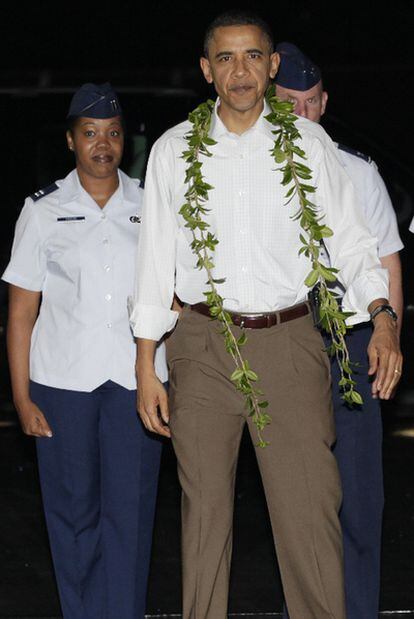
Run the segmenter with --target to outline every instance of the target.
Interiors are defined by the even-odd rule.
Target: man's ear
[[[200,57],[200,66],[204,76],[207,82],[210,84],[213,82],[213,78],[210,64],[208,59],[204,57]]]
[[[269,75],[271,79],[274,79],[277,73],[279,67],[280,61],[280,55],[276,52],[275,52],[271,54],[270,59],[270,71]]]
[[[322,93],[322,97],[321,102],[322,100],[321,107],[321,114],[322,116],[325,112],[326,107],[328,99],[328,95],[327,91],[323,91]]]

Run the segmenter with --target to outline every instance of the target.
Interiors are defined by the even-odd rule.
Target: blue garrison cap
[[[98,119],[105,119],[114,117],[122,114],[120,104],[117,96],[110,83],[101,84],[85,83],[74,94],[71,101],[67,118],[86,117]]]
[[[275,79],[275,83],[283,87],[299,91],[305,91],[316,85],[321,79],[321,73],[319,67],[312,62],[298,47],[291,43],[287,42],[283,42],[277,45],[276,50],[280,55],[280,64],[278,72]]]

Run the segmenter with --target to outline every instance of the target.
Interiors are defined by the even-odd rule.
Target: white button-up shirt
[[[274,143],[273,126],[261,115],[253,127],[241,135],[229,132],[218,116],[216,106],[210,134],[218,143],[210,148],[213,157],[202,157],[204,179],[214,187],[209,193],[207,222],[219,241],[214,253],[214,278],[227,278],[218,288],[228,310],[245,313],[274,311],[305,301],[309,290],[303,282],[311,269],[309,259],[299,254],[301,229],[298,221],[291,219],[299,208],[296,198],[287,206],[285,196],[288,187],[281,186],[281,173],[269,152]],[[190,248],[192,236],[178,210],[185,201],[185,169],[187,165],[181,156],[187,145],[184,136],[192,128],[188,120],[167,131],[153,146],[147,169],[142,228],[138,252],[138,263],[141,267],[136,276],[135,301],[131,321],[136,336],[156,340],[174,326],[177,316],[170,308],[174,290],[182,301],[192,304],[206,300],[203,294],[207,289],[205,272],[195,269],[196,259]],[[353,323],[369,320],[368,305],[374,299],[388,297],[388,272],[381,268],[376,249],[376,239],[369,234],[357,209],[353,185],[338,160],[335,146],[321,126],[299,117],[297,126],[302,136],[301,146],[306,152],[317,191],[312,198],[319,206],[326,225],[333,229],[335,235],[326,242],[333,264],[341,270],[340,277],[347,289],[344,300],[345,309],[357,313],[349,321]]]
[[[30,376],[33,381],[52,387],[89,392],[109,379],[128,389],[136,389],[135,366],[135,344],[128,320],[127,299],[133,288],[137,239],[141,225],[142,193],[138,182],[119,171],[119,187],[102,210],[81,186],[76,169],[64,179],[57,182],[57,189],[35,201],[28,197],[17,223],[11,259],[3,275],[5,281],[25,289],[42,293],[40,312],[32,334],[30,357]],[[159,347],[156,356],[156,369],[161,381],[168,379],[163,347]]]

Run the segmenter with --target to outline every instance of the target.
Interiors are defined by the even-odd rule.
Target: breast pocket
[[[77,282],[80,276],[81,260],[81,247],[84,242],[87,233],[85,220],[69,220],[67,221],[57,221],[55,227],[53,236],[48,243],[47,252],[47,261],[48,271],[50,275],[73,283]]]

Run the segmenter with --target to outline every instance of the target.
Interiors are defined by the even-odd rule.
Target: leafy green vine
[[[336,281],[337,268],[324,266],[320,260],[321,241],[333,235],[332,230],[321,222],[322,218],[318,213],[318,207],[307,197],[316,191],[315,186],[308,184],[312,177],[311,169],[295,157],[306,161],[306,154],[296,143],[301,137],[295,124],[296,116],[292,114],[293,104],[286,101],[280,101],[274,94],[274,88],[270,87],[265,97],[272,111],[265,117],[274,127],[275,143],[271,153],[277,164],[285,164],[280,170],[283,174],[282,185],[291,185],[286,194],[287,204],[297,195],[300,210],[291,217],[300,221],[300,225],[305,234],[300,234],[301,247],[300,252],[310,259],[312,268],[304,282],[310,289],[317,285],[319,289],[319,325],[330,335],[331,343],[328,353],[336,356],[341,375],[339,383],[343,398],[349,405],[363,404],[362,396],[355,389],[356,383],[352,378],[351,362],[345,339],[347,328],[346,319],[353,314],[341,310],[336,294],[329,289],[328,284]]]
[[[295,143],[301,136],[295,125],[296,116],[292,114],[293,104],[280,101],[272,94],[274,90],[268,89],[267,100],[272,112],[265,117],[274,127],[275,143],[271,153],[277,164],[285,164],[281,169],[283,175],[281,183],[285,186],[292,183],[286,194],[289,203],[296,195],[299,202],[299,211],[293,215],[293,219],[299,219],[304,234],[299,235],[302,245],[300,251],[311,260],[312,268],[304,283],[310,288],[318,284],[320,301],[319,316],[321,327],[330,334],[332,343],[328,353],[336,355],[341,373],[340,386],[343,392],[343,398],[350,404],[362,404],[362,398],[355,388],[345,336],[347,330],[346,319],[351,314],[341,311],[336,297],[328,287],[327,283],[336,281],[337,269],[323,265],[319,260],[321,240],[333,235],[332,230],[323,224],[318,214],[318,207],[306,196],[315,192],[315,187],[307,183],[312,177],[311,169],[293,156],[306,160],[305,152]],[[217,144],[209,135],[214,105],[214,101],[208,100],[197,107],[188,117],[193,127],[185,136],[188,146],[182,156],[188,165],[185,180],[188,187],[185,196],[186,201],[179,211],[192,233],[191,248],[197,259],[196,267],[206,272],[208,289],[204,294],[212,318],[220,322],[227,352],[231,355],[236,366],[231,378],[237,390],[244,395],[248,412],[257,428],[258,434],[258,446],[265,447],[268,443],[264,440],[262,432],[271,419],[266,411],[268,404],[257,385],[259,378],[243,357],[241,350],[247,340],[245,331],[238,339],[233,333],[231,315],[224,309],[224,301],[217,289],[226,280],[213,278],[213,254],[219,239],[208,229],[210,224],[204,218],[209,212],[207,205],[209,191],[214,188],[206,182],[202,173],[201,156],[210,157],[209,147]]]
[[[236,367],[231,377],[236,389],[244,395],[248,412],[252,419],[258,431],[258,447],[265,447],[268,443],[263,439],[262,432],[266,425],[271,421],[270,416],[265,412],[269,402],[261,398],[262,392],[257,386],[258,376],[250,367],[248,361],[243,358],[241,349],[248,339],[244,331],[238,339],[234,334],[231,328],[232,322],[231,316],[224,308],[224,301],[218,291],[217,286],[224,283],[225,279],[214,279],[213,274],[214,264],[212,254],[218,242],[217,238],[208,230],[209,224],[202,218],[210,212],[206,205],[208,198],[208,193],[213,187],[205,182],[201,169],[203,164],[199,161],[200,155],[211,157],[208,147],[217,144],[209,135],[214,102],[210,100],[200,105],[189,115],[189,119],[192,124],[192,129],[185,137],[189,148],[181,155],[188,164],[185,181],[189,185],[185,195],[186,201],[179,211],[185,221],[185,226],[191,230],[193,239],[190,246],[197,259],[197,269],[206,271],[209,290],[204,293],[212,318],[220,321],[227,351],[232,357]]]

